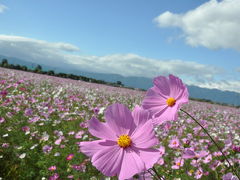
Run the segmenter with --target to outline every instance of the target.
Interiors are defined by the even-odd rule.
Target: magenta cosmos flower
[[[146,170],[150,168],[158,161],[159,157],[159,151],[153,148],[158,142],[154,132],[152,122],[148,119],[149,113],[138,106],[134,110],[131,114],[128,108],[121,104],[113,104],[106,109],[105,114],[106,123],[101,122],[94,117],[90,120],[88,125],[89,131],[92,135],[102,139],[90,142],[80,142],[80,151],[90,157],[93,165],[106,176],[118,176],[120,180],[126,179],[130,178],[136,174]]]
[[[153,82],[154,86],[148,90],[142,104],[143,109],[149,110],[151,115],[153,119],[154,124],[161,124],[166,121],[176,120],[177,118],[177,113],[179,109],[182,104],[188,103],[188,91],[186,87],[179,78],[169,74],[169,78],[163,76],[159,76],[155,78],[154,78]]]

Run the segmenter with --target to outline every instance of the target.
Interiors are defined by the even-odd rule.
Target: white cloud
[[[232,48],[240,51],[240,0],[223,0],[218,2],[217,0],[211,0],[203,4],[195,9],[194,9],[182,14],[175,14],[167,11],[155,18],[154,21],[161,27],[177,27],[182,29],[186,43],[192,46],[203,46],[211,49],[226,48]]]
[[[68,62],[66,61],[68,60],[64,58],[64,52],[67,56],[68,51],[69,52],[79,51],[79,48],[73,45],[66,43],[59,42],[55,43],[39,40],[24,37],[16,36],[0,35],[0,54],[8,56],[18,57],[31,62],[40,63],[56,66],[55,65]]]
[[[190,77],[194,79],[204,81],[204,79],[211,80],[215,74],[221,73],[222,71],[216,67],[200,64],[195,62],[179,60],[158,60],[139,56],[135,54],[112,54],[114,55],[100,56],[102,57],[94,56],[89,56],[85,57],[77,55],[70,56],[70,62],[77,65],[83,66],[87,66],[87,69],[91,69],[92,71],[104,73],[114,73],[119,74],[125,76],[136,76],[149,77],[151,78],[160,74],[166,75],[170,73],[181,76]]]
[[[224,91],[228,90],[229,91],[234,91],[240,93],[240,81],[234,80],[230,80],[228,81],[222,81],[210,82],[198,83],[197,86],[204,88],[215,89],[223,90]],[[195,85],[197,84],[193,84],[195,83],[186,82],[186,83]]]
[[[2,13],[6,10],[8,9],[5,5],[1,4],[0,5],[0,13]]]
[[[223,70],[216,67],[198,63],[192,61],[176,60],[164,60],[148,58],[133,54],[115,54],[103,56],[87,56],[72,54],[71,52],[79,51],[79,48],[71,44],[61,42],[57,43],[44,41],[40,40],[17,36],[0,35],[0,55],[3,55],[11,57],[16,57],[30,62],[48,65],[55,67],[73,68],[78,68],[80,70],[103,73],[110,73],[119,74],[125,76],[129,76],[152,77],[160,75],[167,75],[171,73],[182,78],[184,82],[195,85],[199,85],[203,87],[215,87],[224,90],[235,90],[240,92],[238,81],[227,86],[225,82],[215,83],[215,77],[224,74]]]

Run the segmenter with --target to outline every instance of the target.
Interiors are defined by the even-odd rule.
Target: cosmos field
[[[80,151],[79,144],[83,141],[89,141],[97,139],[88,132],[88,121],[93,116],[104,122],[104,110],[110,105],[116,103],[120,103],[126,105],[131,111],[136,105],[140,105],[146,92],[78,81],[31,73],[0,68],[0,179],[6,180],[19,179],[79,179],[83,180],[94,179],[117,179],[117,177],[106,177],[93,166],[90,159]],[[155,168],[162,179],[181,179],[185,180],[198,179],[226,179],[226,173],[230,178],[231,169],[223,156],[199,126],[189,117],[180,111],[178,121],[167,122],[155,128],[155,130],[159,143],[155,148],[159,150],[159,159],[155,166]],[[240,171],[240,109],[194,101],[191,101],[182,108],[196,118],[208,131],[221,148],[224,153],[236,171]],[[134,176],[133,179],[157,179],[156,175],[151,168],[150,170]],[[194,153],[194,156],[186,156],[187,149]]]

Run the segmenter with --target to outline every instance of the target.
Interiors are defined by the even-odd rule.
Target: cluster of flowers
[[[170,121],[176,118],[178,109],[176,110],[178,104],[182,99],[181,91],[176,97],[172,95],[173,88],[172,83],[170,88],[170,78],[163,78],[169,85],[157,86],[149,90],[146,97],[146,92],[121,88],[117,88],[104,85],[71,80],[5,69],[0,69],[0,158],[2,162],[0,179],[11,179],[23,177],[30,179],[35,179],[39,177],[43,179],[101,179],[105,178],[102,173],[93,168],[88,158],[78,151],[80,145],[83,153],[82,142],[96,140],[89,132],[87,128],[88,124],[87,120],[94,116],[101,121],[110,121],[103,116],[107,107],[114,103],[110,109],[118,111],[112,119],[118,121],[119,113],[127,114],[122,109],[134,109],[133,113],[128,111],[136,126],[130,126],[135,130],[117,133],[111,127],[111,131],[115,137],[109,140],[101,136],[104,143],[99,142],[100,146],[110,142],[116,142],[108,149],[113,150],[116,145],[120,153],[116,149],[111,156],[103,157],[116,162],[102,160],[103,166],[110,169],[111,163],[115,163],[111,166],[115,172],[109,175],[120,175],[120,171],[125,174],[122,167],[124,158],[127,162],[134,158],[134,163],[125,164],[127,170],[138,167],[135,172],[139,174],[132,179],[156,179],[157,175],[154,170],[163,177],[157,179],[213,179],[234,180],[238,179],[233,173],[237,175],[240,167],[240,137],[239,131],[240,109],[195,101],[190,101],[184,108],[185,113],[179,113],[178,121]],[[204,128],[209,130],[209,133],[219,146],[221,150],[208,138],[206,132],[185,112],[190,112]],[[152,146],[148,140],[143,138],[149,134],[144,125],[147,121],[151,121],[153,125],[145,125],[150,127],[150,131],[153,135]],[[89,156],[93,159],[93,155],[104,148],[93,143],[87,150],[93,152]],[[128,154],[131,159],[127,160],[125,154],[129,153],[134,150],[135,156]],[[139,135],[135,134],[141,126],[144,133]],[[16,157],[14,162],[8,157]],[[19,167],[12,172],[12,167]],[[142,155],[150,155],[144,159]],[[135,159],[143,161],[135,163]],[[98,133],[105,135],[106,131]],[[114,104],[117,102],[125,105]],[[154,153],[155,159],[151,160]],[[229,162],[224,160],[226,156]],[[39,166],[31,166],[35,163]],[[158,157],[157,163],[153,165]],[[180,93],[180,98],[176,98]],[[119,168],[119,172],[114,169]]]
[[[137,105],[132,112],[125,106],[121,104],[113,104],[108,107],[105,112],[105,118],[106,122],[101,122],[93,116],[89,121],[88,126],[89,132],[94,136],[101,139],[100,140],[80,142],[80,151],[90,157],[93,165],[106,176],[117,176],[121,180],[128,179],[135,175],[148,170],[157,162],[161,156],[160,149],[153,148],[159,144],[153,128],[167,121],[172,121],[177,120],[178,112],[182,104],[188,103],[188,91],[186,87],[179,78],[169,74],[169,78],[160,76],[153,79],[154,86],[148,90],[141,107]]]

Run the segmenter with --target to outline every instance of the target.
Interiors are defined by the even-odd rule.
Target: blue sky
[[[215,88],[240,92],[240,0],[225,0],[219,1],[213,0],[209,1],[203,0],[153,0],[149,1],[143,0],[123,0],[119,1],[107,0],[78,0],[73,1],[57,0],[26,1],[22,0],[0,0],[0,55],[13,56],[39,63],[54,64],[55,62],[73,64],[83,70],[106,73],[115,73],[127,76],[142,76],[151,77],[173,73],[180,77],[187,83],[209,88]]]

